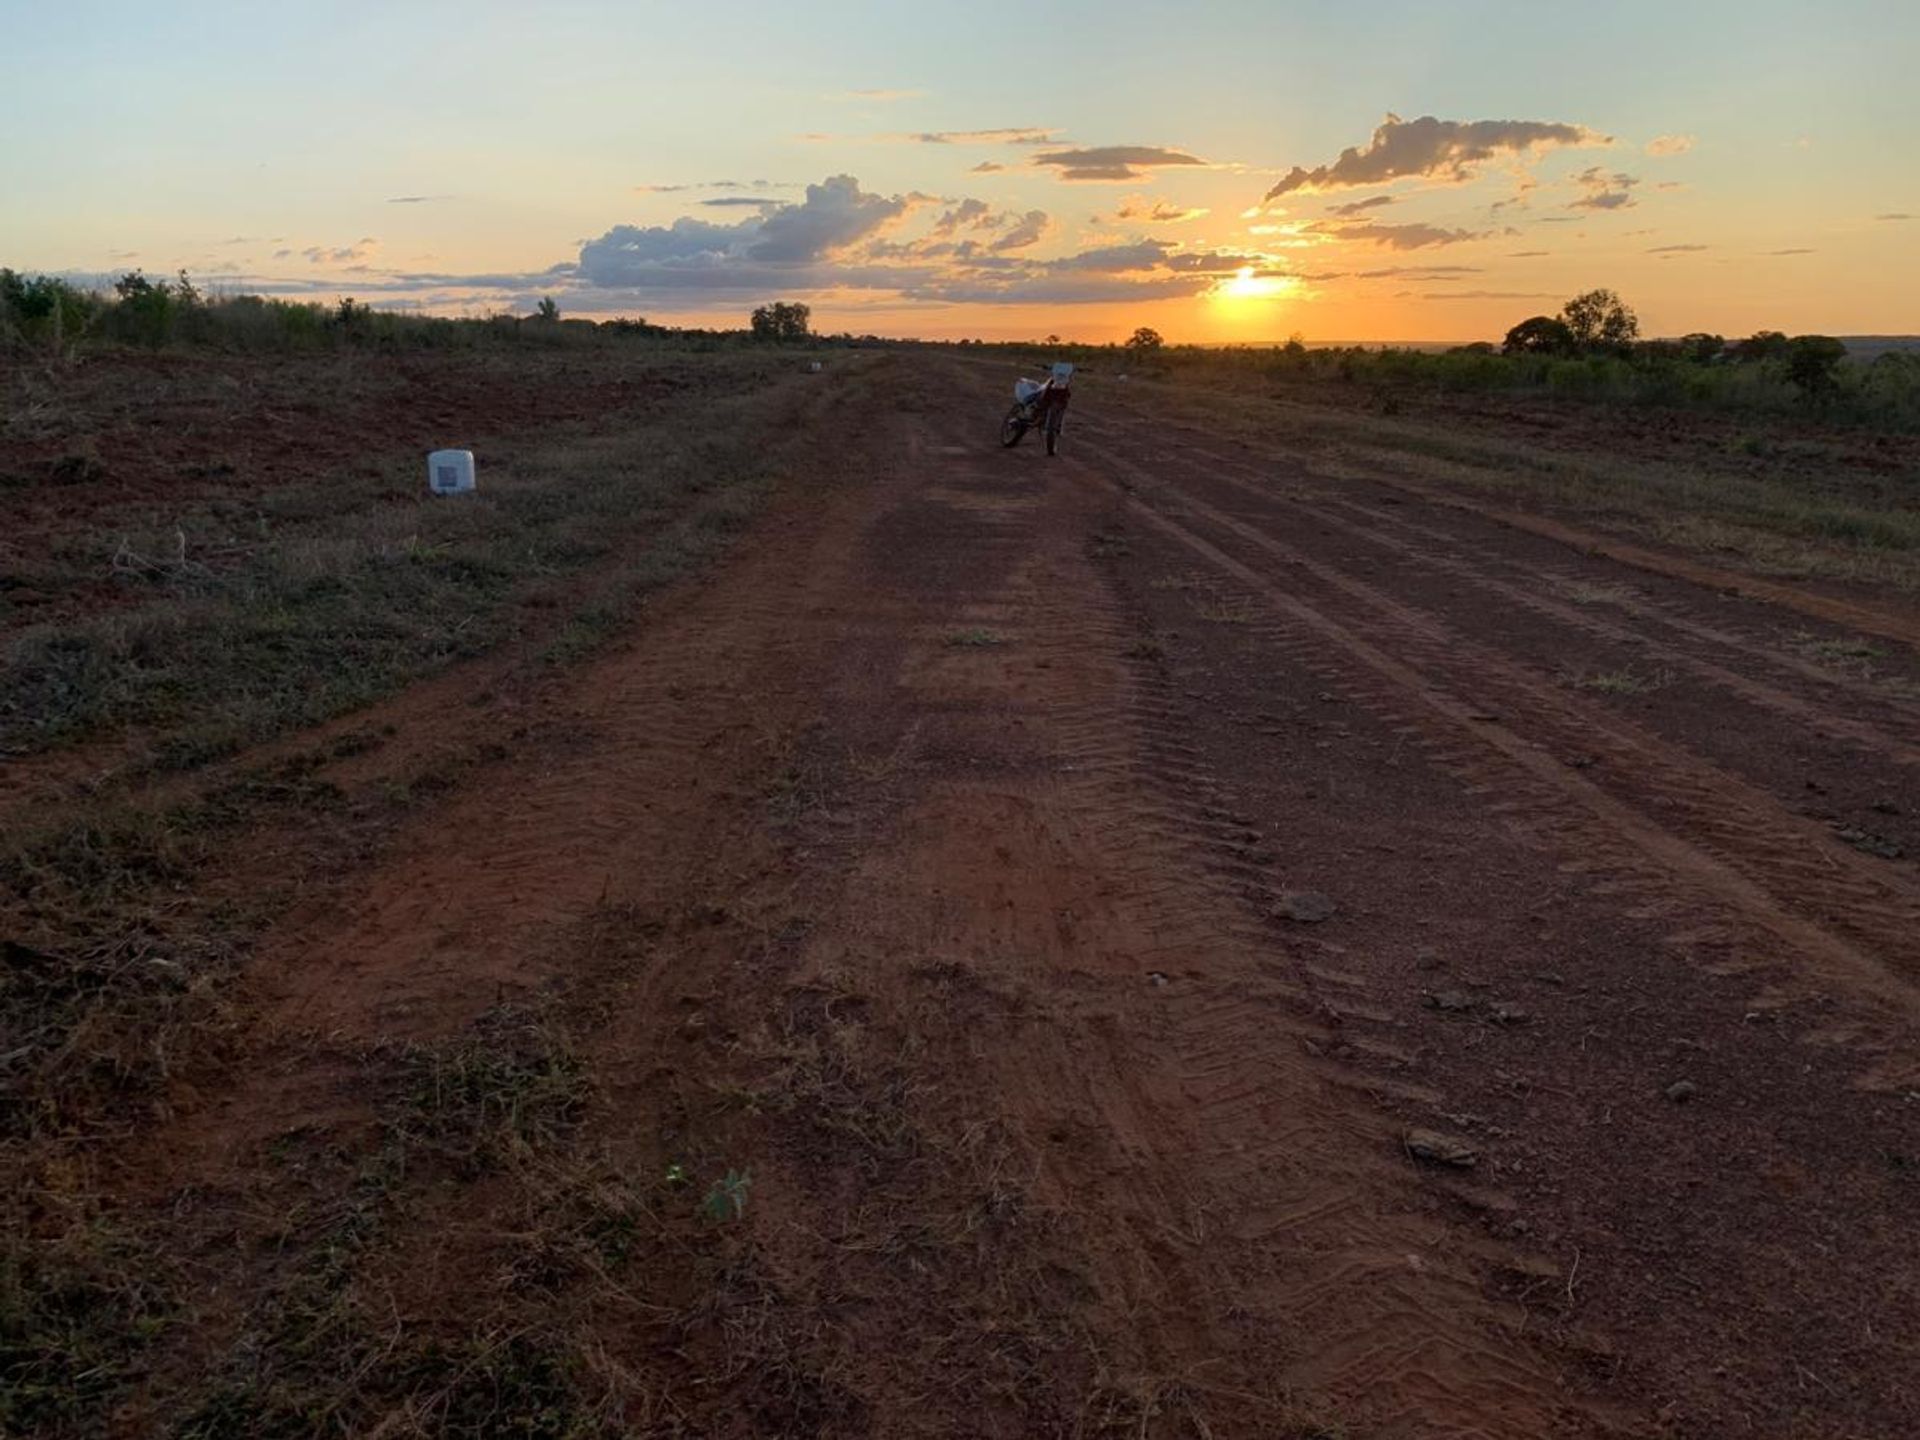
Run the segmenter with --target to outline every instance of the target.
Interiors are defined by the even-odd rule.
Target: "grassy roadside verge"
[[[22,641],[39,661],[8,669],[4,685],[15,720],[50,745],[85,718],[144,716],[155,761],[190,768],[364,705],[465,657],[521,639],[530,666],[577,662],[618,630],[650,591],[696,568],[728,543],[831,410],[858,402],[866,381],[787,373],[730,399],[687,398],[646,425],[599,434],[570,434],[521,450],[491,496],[451,503],[369,503],[331,519],[322,511],[222,575],[158,595],[145,611],[90,620]],[[347,795],[319,773],[329,761],[379,739],[351,735],[255,762],[245,755],[148,794],[118,790],[8,826],[0,844],[0,1133],[29,1141],[85,1131],[159,1093],[183,1050],[204,1053],[221,1043],[221,990],[257,930],[285,898],[281,885],[222,895],[201,881],[243,835],[262,828],[336,829],[341,846],[364,846],[403,806],[387,793]],[[387,776],[393,796],[455,783],[456,773]]]
[[[1550,510],[1606,530],[1652,540],[1757,574],[1878,586],[1920,594],[1920,476],[1865,475],[1837,463],[1817,442],[1751,440],[1756,453],[1713,455],[1702,446],[1688,458],[1667,462],[1543,445],[1534,439],[1440,415],[1428,420],[1316,405],[1296,392],[1281,396],[1209,392],[1178,381],[1132,381],[1128,390],[1162,415],[1256,447],[1285,447],[1332,477],[1375,477],[1397,473],[1465,490],[1502,503]]]
[[[20,758],[113,732],[137,731],[162,767],[188,767],[361,706],[458,659],[482,654],[540,621],[569,577],[608,560],[639,536],[655,534],[694,500],[748,484],[762,471],[765,446],[786,431],[811,397],[803,376],[755,357],[718,357],[706,384],[680,393],[672,404],[603,430],[582,426],[496,448],[479,493],[448,502],[423,495],[414,456],[266,491],[248,503],[187,508],[165,530],[80,533],[67,542],[76,562],[111,577],[127,602],[91,616],[25,628],[10,638],[0,680],[0,754]]]

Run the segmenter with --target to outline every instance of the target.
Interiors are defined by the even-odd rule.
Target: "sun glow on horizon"
[[[1299,281],[1293,276],[1259,273],[1253,265],[1243,265],[1228,278],[1220,282],[1213,292],[1216,297],[1231,302],[1247,302],[1261,300],[1277,300],[1291,297],[1299,288]]]

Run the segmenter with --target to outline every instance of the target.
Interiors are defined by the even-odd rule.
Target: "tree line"
[[[1636,313],[1611,289],[1587,291],[1567,301],[1556,315],[1531,316],[1509,329],[1499,350],[1506,355],[1542,355],[1567,358],[1605,356],[1632,359],[1683,361],[1700,364],[1782,362],[1789,381],[1811,395],[1825,395],[1835,387],[1837,369],[1846,356],[1846,346],[1835,337],[1813,334],[1790,337],[1779,331],[1761,331],[1734,343],[1717,334],[1696,331],[1673,340],[1641,340]],[[1467,351],[1491,351],[1491,345],[1461,347]]]

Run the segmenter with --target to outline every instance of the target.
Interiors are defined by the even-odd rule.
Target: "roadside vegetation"
[[[1859,428],[1920,432],[1920,350],[1886,350],[1868,359],[1851,359],[1845,345],[1834,337],[1763,331],[1742,339],[1702,333],[1670,339],[1643,339],[1635,312],[1611,291],[1598,290],[1574,297],[1556,314],[1524,318],[1501,338],[1441,350],[1389,347],[1311,347],[1298,337],[1280,346],[1195,346],[1171,344],[1148,326],[1120,345],[1047,344],[1046,352],[1112,373],[1272,388],[1276,393],[1358,392],[1387,410],[1424,395],[1503,395],[1801,420]],[[1038,346],[962,343],[970,349],[1031,354]]]
[[[379,464],[295,479],[241,499],[189,500],[156,515],[117,515],[106,528],[67,535],[57,554],[31,557],[33,587],[48,598],[109,584],[116,603],[71,619],[29,625],[9,638],[0,683],[0,752],[16,758],[111,731],[148,733],[155,764],[189,767],[367,703],[454,660],[482,653],[543,619],[571,574],[613,557],[631,535],[650,535],[654,542],[623,571],[626,590],[673,576],[736,522],[739,494],[768,474],[763,443],[778,427],[769,412],[777,368],[745,357],[715,362],[704,375],[714,390],[697,425],[673,409],[604,434],[584,423],[539,438],[483,448],[489,468],[479,492],[450,502],[423,494],[417,455],[382,457]],[[625,597],[605,593],[578,607],[566,646],[575,649],[624,610]],[[709,503],[700,523],[662,531],[666,522],[700,499]]]
[[[812,331],[809,306],[791,301],[760,307],[741,331],[661,326],[638,318],[594,319],[563,316],[557,302],[548,296],[527,316],[441,317],[380,309],[347,295],[327,303],[208,291],[185,271],[157,280],[140,271],[126,272],[105,289],[86,288],[62,277],[0,269],[0,353],[67,362],[90,350],[117,345],[154,349],[197,348],[246,353],[278,353],[360,348],[380,350],[454,350],[493,346],[584,347],[640,339],[669,342],[678,348],[707,349],[774,343],[855,344],[853,335],[821,336]]]

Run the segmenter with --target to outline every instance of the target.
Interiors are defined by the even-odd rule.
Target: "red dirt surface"
[[[754,1175],[726,1274],[751,1297],[711,1299],[700,1324],[660,1318],[689,1282],[674,1250],[648,1256],[637,1309],[577,1317],[653,1386],[624,1418],[634,1434],[889,1435],[1904,1437],[1920,1412],[1920,1288],[1910,1226],[1920,1183],[1920,703],[1869,678],[1816,666],[1784,637],[1857,617],[1785,585],[1726,584],[1708,568],[1396,481],[1358,482],[1176,429],[1085,381],[1058,459],[993,445],[999,377],[927,355],[900,361],[887,393],[941,398],[784,488],[733,560],[656,607],[616,652],[532,696],[468,696],[469,725],[519,737],[370,856],[320,867],[304,835],[253,861],[295,875],[303,895],[256,956],[234,1066],[202,1075],[122,1164],[118,1182],[196,1235],[210,1355],[237,1326],[235,1294],[272,1267],[265,1209],[286,1191],[262,1157],[278,1137],[362,1133],[355,1047],[443,1038],[552,984],[593,987],[581,1048],[599,1087],[585,1133],[616,1168],[648,1172],[695,1146]],[[388,1276],[396,1323],[454,1326],[510,1301],[485,1290],[522,1216],[484,1187],[420,1204]],[[454,705],[444,678],[433,714],[388,707],[402,747]],[[1873,634],[1910,641],[1917,617],[1884,599]],[[710,1379],[743,1340],[779,1357]],[[1657,681],[1619,694],[1581,682],[1625,670]]]

